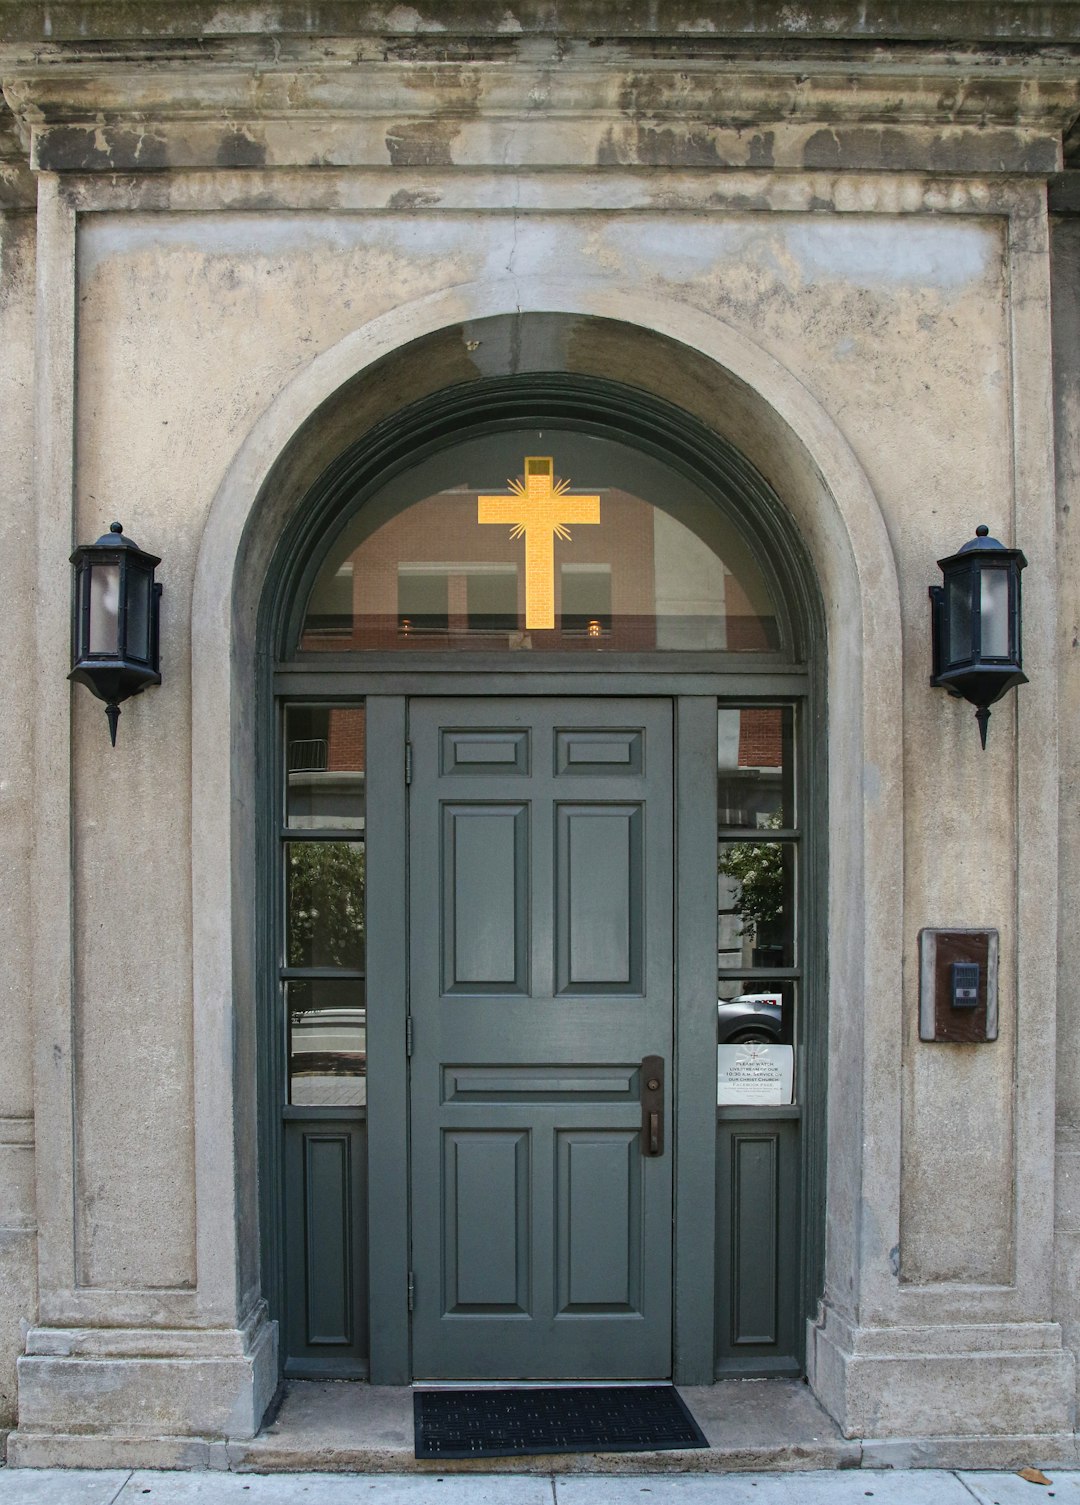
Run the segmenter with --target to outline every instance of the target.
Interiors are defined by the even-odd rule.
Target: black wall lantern
[[[980,525],[974,538],[953,555],[937,561],[943,573],[943,585],[930,587],[932,610],[933,661],[932,685],[946,688],[951,695],[973,703],[984,749],[991,706],[1011,688],[1028,681],[1022,670],[1021,635],[1021,571],[1028,561],[1020,550],[1007,548],[988,535],[988,527]]]
[[[162,586],[154,581],[154,570],[161,560],[143,552],[124,534],[118,521],[95,544],[79,546],[71,556],[74,572],[72,669],[68,678],[86,686],[105,703],[111,741],[115,745],[120,703],[149,686],[160,684],[159,659],[159,604]]]

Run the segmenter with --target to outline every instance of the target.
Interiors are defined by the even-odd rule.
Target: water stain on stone
[[[460,131],[460,121],[448,119],[425,119],[405,122],[390,128],[386,136],[386,144],[392,165],[406,167],[435,166],[448,166],[453,164],[451,145]]]
[[[158,170],[168,167],[167,145],[164,136],[152,132],[113,127],[54,126],[42,136],[37,153],[37,167],[47,171],[122,171],[136,169]]]
[[[215,161],[219,167],[260,167],[265,165],[267,152],[265,142],[252,135],[246,130],[234,127],[224,134],[219,143]]]
[[[601,139],[597,152],[598,165],[635,165],[655,167],[719,167],[736,165],[720,151],[716,140],[707,128],[681,128],[639,124],[628,126],[621,130],[609,129]]]
[[[393,210],[410,210],[431,207],[437,205],[441,200],[441,195],[433,191],[425,190],[412,190],[400,189],[392,194],[387,202],[387,208]]]
[[[774,163],[774,134],[771,130],[753,134],[750,140],[747,161],[747,165],[751,167],[772,167]]]

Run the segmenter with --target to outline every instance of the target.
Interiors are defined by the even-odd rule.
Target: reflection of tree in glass
[[[362,969],[364,960],[364,900],[365,854],[362,843],[324,842],[291,843],[288,856],[289,906],[290,914],[288,960],[290,966],[340,966]]]
[[[784,859],[782,845],[774,842],[748,842],[735,843],[721,848],[718,863],[719,872],[737,881],[739,889],[732,908],[741,918],[740,934],[764,944],[772,927],[782,918],[784,905]],[[780,814],[770,816],[764,829],[777,829],[780,824]]]

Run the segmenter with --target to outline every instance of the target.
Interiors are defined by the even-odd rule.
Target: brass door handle
[[[641,1064],[642,1154],[648,1157],[657,1157],[663,1155],[664,1143],[664,1060],[658,1056],[645,1056]]]

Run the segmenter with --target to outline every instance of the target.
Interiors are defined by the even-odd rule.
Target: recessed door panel
[[[641,774],[644,766],[644,738],[641,730],[625,729],[584,728],[556,732],[556,768],[558,773],[579,774],[585,772],[595,772],[608,777],[616,773]]]
[[[442,773],[474,773],[482,774],[490,770],[527,772],[529,765],[529,734],[527,730],[485,730],[447,729],[442,734]]]
[[[558,1135],[558,1313],[640,1312],[642,1243],[644,1235],[641,1177],[642,1159],[638,1134],[625,1131],[606,1133],[571,1131]]]
[[[445,1221],[444,1266],[446,1281],[444,1312],[524,1312],[527,1306],[529,1282],[529,1141],[526,1132],[448,1132],[444,1136],[443,1208]]]
[[[413,1275],[413,1371],[416,1378],[576,1378],[665,1377],[671,1373],[671,1139],[654,1155],[642,1141],[642,1059],[671,1057],[673,977],[672,731],[670,702],[651,700],[586,701],[509,698],[411,702],[409,724],[414,768],[410,788],[411,1235]]]
[[[591,804],[557,807],[557,991],[633,993],[641,992],[641,953],[645,941],[641,908],[643,889],[641,869],[643,812],[640,806]]]
[[[444,993],[481,991],[522,992],[526,991],[528,811],[524,805],[485,806],[449,804],[443,807],[443,843],[442,924],[444,939]]]
[[[350,1143],[347,1134],[309,1134],[305,1140],[306,1248],[308,1274],[307,1289],[307,1344],[348,1344],[352,1341],[351,1318],[347,1296],[347,1276],[350,1264],[350,1222],[348,1215],[350,1176],[349,1161]]]

